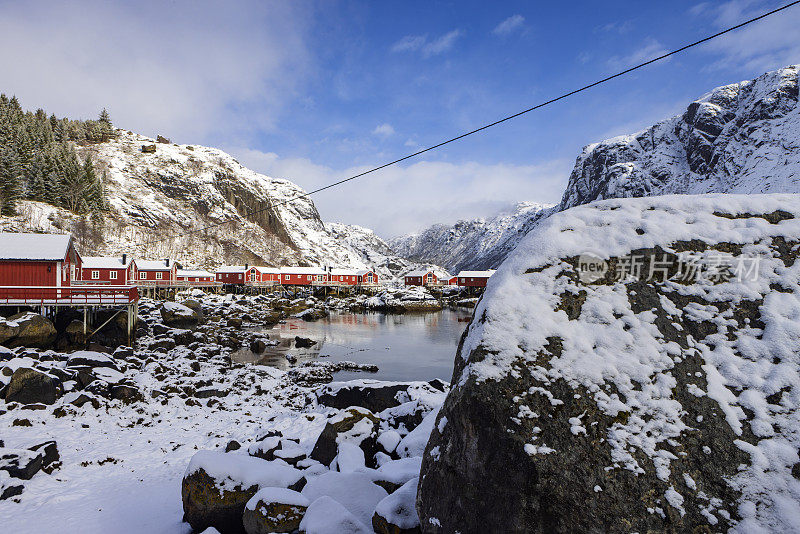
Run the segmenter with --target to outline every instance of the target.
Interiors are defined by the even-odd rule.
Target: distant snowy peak
[[[798,65],[764,74],[756,79],[720,87],[689,104],[683,114],[666,120],[638,133],[614,138],[586,146],[578,158],[558,211],[599,199],[670,194],[800,192],[800,109],[798,105]]]
[[[435,225],[420,233],[394,239],[390,243],[402,256],[421,261],[433,261],[452,269],[474,268],[484,269],[498,266],[529,230],[550,214],[600,199],[676,194],[731,193],[800,193],[800,107],[798,103],[798,65],[763,74],[756,79],[719,87],[688,105],[683,114],[660,122],[636,134],[621,136],[586,146],[578,157],[560,204],[554,207],[520,204],[516,209],[487,220],[462,221],[452,226]]]
[[[452,225],[437,224],[420,233],[399,237],[390,241],[390,246],[400,255],[416,261],[426,261],[441,265],[453,272],[465,269],[484,269],[493,267],[505,257],[503,252],[511,243],[515,244],[527,230],[528,223],[551,206],[529,202],[522,202],[511,208],[500,213],[494,217],[460,221]]]
[[[377,270],[379,274],[393,278],[398,278],[408,271],[428,266],[427,264],[407,260],[402,258],[382,239],[375,234],[372,230],[355,225],[350,225],[339,223],[329,222],[324,224],[329,233],[341,246],[345,247],[357,256],[361,261]]]

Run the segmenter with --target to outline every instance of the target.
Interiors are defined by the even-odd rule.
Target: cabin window
[[[461,283],[465,283],[465,279],[463,278],[459,279],[461,280]]]
[[[69,279],[72,280],[76,279],[75,274],[75,265],[71,265],[70,268],[70,275]]]
[[[470,281],[473,282],[474,282],[474,278],[470,278]]]
[[[163,273],[159,272],[156,273],[156,278],[157,280],[161,280],[163,275]]]
[[[147,273],[145,272],[140,272],[140,279],[144,280],[147,279]]]
[[[92,270],[91,273],[91,278],[94,280],[99,279],[99,271],[97,270]]]
[[[117,278],[117,271],[114,270],[109,272],[109,277],[111,280],[116,280]]]

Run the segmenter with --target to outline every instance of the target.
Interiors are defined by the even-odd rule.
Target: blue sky
[[[161,133],[178,142],[213,145],[227,150],[254,169],[314,188],[517,111],[701,37],[785,2],[737,0],[718,2],[667,1],[651,2],[259,2],[74,2],[0,2],[0,47],[19,51],[0,59],[2,91],[16,93],[25,106],[72,116],[89,117],[105,105],[119,126],[150,135]],[[800,61],[800,6],[742,31],[445,148],[420,159],[315,197],[322,218],[367,226],[388,237],[435,223],[489,215],[516,201],[557,202],[581,146],[618,134],[630,133],[681,111],[688,103],[714,87],[756,76],[762,72]]]

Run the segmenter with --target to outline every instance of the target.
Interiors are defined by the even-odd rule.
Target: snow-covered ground
[[[413,523],[407,503],[414,493],[406,483],[416,476],[432,418],[447,393],[444,383],[389,383],[367,380],[324,385],[338,364],[319,361],[299,365],[287,372],[266,366],[230,364],[231,350],[256,338],[271,342],[261,335],[225,325],[237,317],[246,327],[262,324],[269,311],[263,297],[204,296],[196,290],[189,293],[201,304],[207,323],[187,330],[168,327],[164,321],[187,321],[189,308],[173,303],[142,301],[141,316],[147,321],[136,351],[118,350],[113,358],[86,350],[69,355],[37,349],[0,349],[0,389],[6,388],[18,370],[35,369],[59,380],[63,388],[54,404],[23,405],[17,402],[0,403],[1,454],[55,439],[62,465],[50,474],[40,471],[27,481],[0,477],[0,489],[23,484],[22,494],[0,502],[4,532],[160,533],[189,533],[189,525],[183,522],[182,479],[201,467],[234,465],[250,457],[255,467],[281,465],[303,478],[308,487],[302,490],[314,510],[334,508],[339,515],[310,511],[306,524],[319,524],[334,532],[346,509],[370,533],[373,511],[388,493],[383,487],[404,488],[385,508],[406,502],[405,515],[396,520]],[[327,425],[350,417],[337,397],[344,389],[352,388],[398,388],[362,412],[381,424],[337,437],[331,470],[326,463],[308,459]],[[350,502],[326,489],[325,472],[341,494],[352,483],[353,491],[381,494],[379,500]],[[136,392],[124,399],[108,393],[110,388],[124,383]],[[276,444],[275,460],[257,458],[273,440]],[[366,438],[380,448],[366,455],[359,446]],[[214,451],[231,459],[227,464],[208,452],[191,459],[200,451]],[[295,302],[292,309],[314,304],[313,300]],[[242,445],[227,453],[223,452],[232,440]],[[224,476],[243,476],[234,470]]]

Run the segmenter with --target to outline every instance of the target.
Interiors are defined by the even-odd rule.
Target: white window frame
[[[118,276],[118,274],[116,270],[111,270],[109,273],[109,278],[112,280],[116,280]]]
[[[99,270],[92,270],[91,273],[91,279],[94,280],[98,280],[99,278]]]
[[[156,280],[162,280],[163,278],[163,273],[161,272],[156,272]]]
[[[147,273],[143,271],[140,271],[140,279],[142,280],[146,280],[147,278]]]

